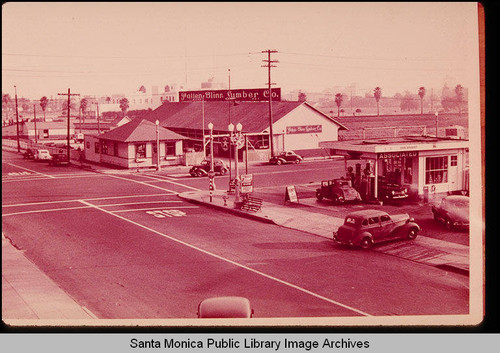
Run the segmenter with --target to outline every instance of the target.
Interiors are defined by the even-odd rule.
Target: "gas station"
[[[464,139],[446,138],[424,135],[420,136],[414,135],[401,137],[343,141],[326,141],[320,143],[320,147],[330,150],[331,155],[339,155],[344,157],[346,172],[348,163],[355,163],[355,179],[358,185],[365,185],[362,191],[371,199],[378,199],[379,193],[378,186],[381,178],[395,184],[407,187],[411,194],[427,199],[437,194],[469,189],[468,159],[469,141]]]

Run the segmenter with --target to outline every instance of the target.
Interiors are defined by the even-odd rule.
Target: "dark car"
[[[65,165],[69,164],[69,161],[66,154],[56,153],[58,154],[52,154],[52,158],[49,161],[49,165],[56,166]]]
[[[198,165],[193,166],[189,171],[189,174],[194,177],[196,177],[207,176],[209,171],[210,171],[210,161],[209,159],[205,159]],[[227,173],[228,169],[223,161],[219,159],[214,159],[214,172],[219,175],[224,175]]]
[[[198,318],[251,318],[254,312],[248,299],[244,297],[229,296],[227,297],[216,297],[203,300],[198,306],[198,310],[197,314]]]
[[[432,210],[435,221],[436,220],[444,223],[448,229],[459,228],[467,229],[469,226],[469,197],[460,195],[451,195],[443,198],[441,202],[437,205],[432,206]]]
[[[272,157],[269,162],[270,164],[274,164],[279,165],[287,163],[293,163],[297,164],[303,161],[303,157],[299,155],[292,151],[287,151],[289,152],[282,152],[279,154]]]
[[[381,178],[378,182],[378,198],[381,200],[388,200],[403,199],[408,198],[408,191],[406,187],[393,183],[388,182],[386,179]]]
[[[421,228],[408,214],[390,215],[383,211],[377,210],[361,210],[350,213],[346,217],[343,225],[338,228],[337,232],[333,232],[333,240],[340,244],[358,246],[364,249],[370,248],[373,244],[394,239],[404,238],[414,240]]]
[[[35,157],[36,150],[31,149],[27,149],[23,154],[23,158],[26,159],[34,159]]]
[[[361,197],[358,191],[351,186],[351,180],[347,179],[340,178],[336,179],[324,181],[321,182],[321,187],[316,190],[316,198],[320,201],[324,198],[329,199],[337,203],[341,203],[351,201],[360,201]]]

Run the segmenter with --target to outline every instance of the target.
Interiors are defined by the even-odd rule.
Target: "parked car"
[[[57,166],[70,164],[69,163],[69,161],[67,157],[67,154],[61,153],[56,153],[58,154],[53,154],[51,159],[49,161],[49,165]]]
[[[269,162],[270,164],[274,164],[279,165],[287,163],[293,163],[297,164],[303,161],[303,157],[299,155],[292,151],[287,151],[289,152],[282,152],[279,154],[272,157]]]
[[[251,318],[254,312],[250,305],[250,301],[246,297],[229,296],[225,297],[216,297],[203,300],[198,306],[198,310],[197,314],[198,318]]]
[[[316,190],[316,198],[320,201],[324,198],[330,199],[337,203],[341,203],[349,201],[360,201],[361,199],[360,193],[352,186],[351,180],[342,178],[324,181],[321,182],[321,187]]]
[[[388,182],[385,178],[380,178],[378,182],[378,198],[382,200],[404,199],[408,197],[408,191],[406,187],[393,183]]]
[[[23,158],[26,159],[34,159],[36,151],[37,150],[31,149],[27,149],[23,154]]]
[[[209,171],[210,171],[210,160],[208,159],[204,159],[199,165],[195,165],[189,170],[189,174],[194,177],[207,176]],[[227,173],[228,169],[223,161],[219,159],[214,159],[214,172],[219,175],[223,175]]]
[[[42,149],[38,149],[40,150],[37,150],[34,156],[34,160],[37,161],[49,161],[51,158],[51,156],[48,150]]]
[[[433,205],[432,208],[434,219],[444,223],[448,229],[458,228],[467,229],[469,226],[469,197],[461,195],[451,195],[443,198],[439,205]]]
[[[370,248],[373,244],[398,238],[415,239],[418,233],[421,229],[419,225],[407,214],[390,215],[383,211],[377,210],[361,210],[350,213],[346,217],[343,225],[338,228],[337,232],[333,232],[333,240],[340,244],[358,246],[364,249]]]

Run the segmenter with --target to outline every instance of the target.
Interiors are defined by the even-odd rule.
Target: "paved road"
[[[217,295],[242,295],[250,298],[258,317],[368,316],[454,314],[468,313],[468,285],[466,277],[440,270],[376,252],[361,252],[335,248],[331,242],[298,231],[235,217],[230,214],[184,202],[175,193],[195,189],[204,180],[174,178],[163,175],[128,174],[114,175],[87,172],[70,167],[56,168],[21,160],[16,154],[3,159],[3,228],[5,233],[18,248],[25,249],[28,257],[76,300],[99,318],[188,318],[196,316],[196,303],[207,297]],[[279,177],[276,172],[273,182]]]

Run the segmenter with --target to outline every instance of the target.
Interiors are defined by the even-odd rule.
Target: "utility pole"
[[[37,121],[36,114],[36,104],[32,105],[34,106],[34,128],[35,132],[34,130],[35,140],[35,145],[37,142],[37,132],[36,119]]]
[[[16,115],[16,122],[17,140],[17,149],[19,153],[20,151],[20,144],[19,127],[19,123],[18,108],[17,89],[16,85],[15,87],[14,85],[15,91],[15,97]]]
[[[272,92],[271,87],[273,84],[271,80],[271,67],[277,67],[271,64],[280,62],[276,60],[271,60],[271,53],[277,53],[277,50],[266,50],[261,52],[269,54],[267,60],[261,60],[268,64],[260,66],[268,68],[268,79],[269,103],[269,119],[270,129],[269,140],[270,146],[271,158],[274,157],[273,131],[272,105]]]
[[[69,163],[70,161],[70,110],[71,96],[79,96],[79,94],[75,94],[70,92],[70,88],[68,88],[68,93],[58,93],[58,95],[63,95],[61,96],[67,95],[68,97],[67,108],[68,112],[67,123],[67,158]]]

